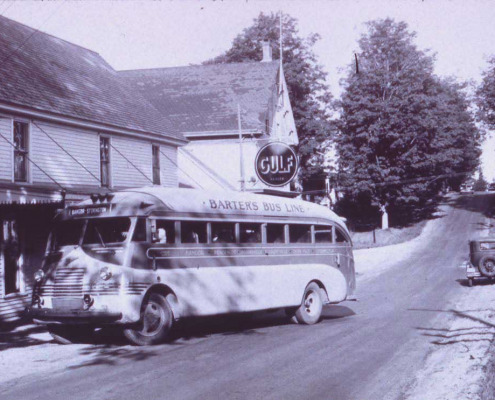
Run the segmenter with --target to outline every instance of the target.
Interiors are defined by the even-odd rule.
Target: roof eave
[[[232,130],[212,131],[182,131],[181,133],[187,138],[199,138],[210,137],[227,136],[238,137],[240,133],[236,130]],[[258,129],[242,129],[242,136],[249,135],[261,135],[266,134],[262,130]]]
[[[35,118],[42,120],[88,129],[134,137],[150,139],[160,142],[176,146],[181,146],[189,143],[186,138],[182,139],[167,135],[158,133],[123,127],[115,125],[102,123],[75,117],[54,113],[39,109],[0,101],[0,112],[15,113],[23,116]]]

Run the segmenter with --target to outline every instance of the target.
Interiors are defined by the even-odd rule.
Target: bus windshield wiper
[[[105,248],[107,247],[98,229],[95,224],[95,226],[94,227],[101,243]]]

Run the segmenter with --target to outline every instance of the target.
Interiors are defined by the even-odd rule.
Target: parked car
[[[469,259],[466,263],[466,274],[469,286],[473,286],[474,280],[481,278],[495,279],[495,237],[481,238],[483,239],[471,240],[469,243],[470,252]]]
[[[487,190],[490,191],[495,191],[495,181],[494,183],[490,183],[488,186]]]
[[[473,186],[472,184],[465,184],[467,183],[460,185],[460,193],[463,194],[470,194],[474,193]]]

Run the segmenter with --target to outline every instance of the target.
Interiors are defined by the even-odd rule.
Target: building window
[[[155,145],[152,145],[152,154],[153,184],[156,185],[160,185],[160,150],[159,146]]]
[[[14,143],[15,147],[14,152],[14,182],[28,182],[28,139],[29,125],[26,123],[14,121]]]
[[[101,184],[102,187],[110,187],[110,138],[106,137],[100,137],[100,154]]]

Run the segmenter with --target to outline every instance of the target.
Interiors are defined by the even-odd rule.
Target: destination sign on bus
[[[69,209],[69,215],[72,216],[92,216],[101,214],[109,211],[110,209],[110,205],[97,205],[99,206],[95,206],[80,208],[73,208]]]

